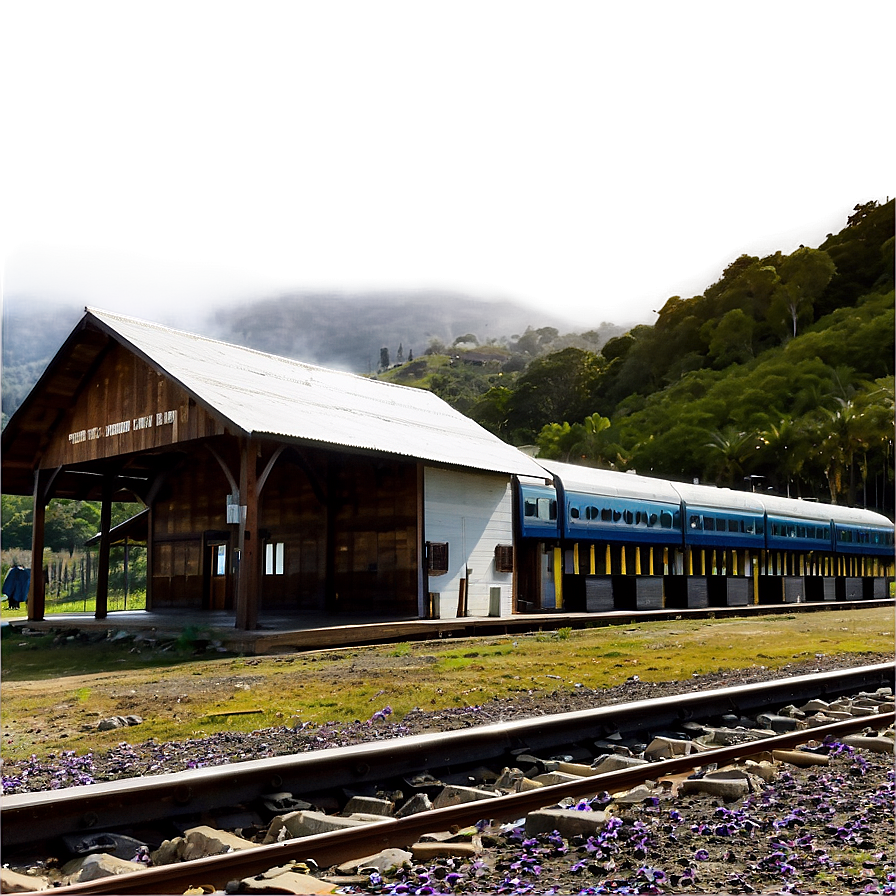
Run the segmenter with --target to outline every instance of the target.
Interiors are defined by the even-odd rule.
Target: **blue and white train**
[[[589,468],[538,459],[553,477],[553,486],[519,480],[517,484],[517,537],[521,593],[531,609],[600,610],[626,608],[691,607],[888,597],[894,559],[894,526],[887,518],[875,512]]]

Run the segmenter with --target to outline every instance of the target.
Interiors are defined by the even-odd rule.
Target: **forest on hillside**
[[[563,333],[555,326],[528,327],[519,334],[500,336],[464,331],[446,338],[447,322],[481,323],[489,313],[462,308],[463,318],[440,316],[437,326],[418,321],[431,334],[422,350],[399,341],[378,350],[378,378],[429,389],[512,445],[533,446],[542,457],[686,481],[701,482],[876,509],[893,518],[894,389],[894,202],[858,204],[841,232],[830,235],[821,246],[763,258],[741,255],[700,296],[668,298],[654,323],[627,330],[609,323],[583,333]],[[91,503],[53,501],[47,513],[47,546],[70,555],[98,530],[99,509]],[[4,345],[4,412],[12,412],[43,368],[22,341],[11,356]],[[31,499],[2,496],[3,548],[30,548]],[[265,328],[289,342],[288,325],[297,323],[287,303],[277,326]],[[139,509],[123,504],[115,507],[115,523]],[[507,322],[519,319],[519,309],[505,308]],[[60,319],[61,342],[73,324]]]
[[[685,481],[696,480],[739,489],[768,490],[780,495],[875,508],[893,516],[894,362],[894,202],[858,204],[840,234],[830,234],[821,246],[766,257],[740,256],[700,296],[668,298],[653,326],[637,326],[593,349],[581,344],[552,349],[558,331],[545,327],[503,347],[478,345],[475,334],[463,334],[450,347],[432,346],[424,356],[380,374],[383,378],[429,388],[499,436],[516,445],[535,445],[540,456]]]

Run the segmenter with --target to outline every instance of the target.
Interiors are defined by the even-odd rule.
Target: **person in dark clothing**
[[[27,603],[28,594],[30,585],[30,570],[26,569],[20,564],[10,568],[4,580],[2,588],[2,594],[7,597],[9,609],[18,609],[21,603]]]

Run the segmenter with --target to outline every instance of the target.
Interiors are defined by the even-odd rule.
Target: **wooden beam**
[[[45,609],[45,579],[43,573],[43,557],[44,551],[46,507],[45,486],[42,480],[42,471],[38,469],[34,474],[33,513],[31,574],[28,601],[28,620],[33,621],[40,621],[44,619]]]
[[[115,476],[104,475],[102,490],[102,497],[100,527],[100,539],[98,557],[98,569],[95,619],[106,619],[108,612],[108,594],[110,555],[111,506],[115,483]]]
[[[257,484],[257,443],[250,438],[241,440],[240,463],[240,486],[239,491],[241,508],[238,540],[239,564],[237,587],[236,628],[242,630],[253,630],[257,628],[260,597],[260,551],[258,525],[259,516]]]

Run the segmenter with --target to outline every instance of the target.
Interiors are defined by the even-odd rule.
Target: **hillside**
[[[203,325],[189,328],[213,338],[312,363],[366,375],[379,369],[382,349],[386,348],[392,358],[422,355],[432,344],[451,344],[458,334],[475,334],[479,340],[505,344],[521,337],[534,326],[558,333],[563,324],[553,314],[537,312],[511,301],[489,302],[468,295],[422,291],[418,292],[342,293],[299,293],[244,302],[237,307],[225,306],[210,309]],[[74,303],[39,302],[9,295],[3,304],[2,410],[7,416],[14,412],[84,312],[83,304]],[[597,346],[624,331],[622,326],[605,323],[592,333],[591,344]],[[137,316],[165,323],[148,308]],[[547,350],[547,343],[541,338],[541,350]]]

